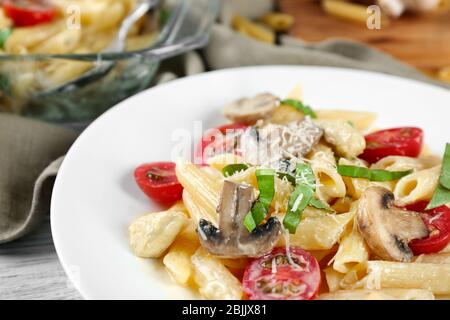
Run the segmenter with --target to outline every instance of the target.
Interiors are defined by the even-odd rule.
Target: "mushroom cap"
[[[197,229],[202,247],[211,254],[225,258],[252,257],[258,257],[270,252],[277,242],[281,233],[281,225],[277,218],[273,217],[269,219],[266,223],[259,226],[250,233],[244,226],[244,218],[250,211],[254,201],[254,187],[225,180],[221,200],[218,208],[219,218],[219,229],[210,222],[201,218]]]
[[[382,259],[392,261],[411,262],[413,255],[412,250],[408,247],[408,242],[414,239],[420,239],[428,236],[429,232],[427,227],[418,213],[410,211],[403,210],[394,206],[394,195],[387,189],[380,187],[369,187],[364,192],[361,197],[358,207],[357,218],[357,224],[360,232],[369,247],[375,255]]]
[[[261,119],[265,119],[271,116],[274,110],[279,106],[280,102],[279,98],[269,93],[262,93],[250,98],[246,98],[240,99],[224,107],[224,116],[229,119],[233,121],[240,122],[254,122]]]

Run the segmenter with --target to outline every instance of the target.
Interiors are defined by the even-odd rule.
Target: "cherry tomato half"
[[[207,159],[219,154],[224,153],[235,153],[235,144],[237,137],[241,135],[245,130],[248,126],[247,124],[237,123],[234,123],[225,125],[212,129],[208,130],[202,138],[196,149],[196,159],[200,159],[202,164],[206,164]]]
[[[414,204],[406,206],[404,208],[411,211],[420,212],[423,220],[430,232],[429,237],[422,239],[416,239],[411,241],[409,245],[415,255],[437,253],[446,247],[450,242],[450,208],[444,205],[430,210],[424,210],[429,203],[425,201],[421,201]]]
[[[280,247],[274,249],[271,253],[252,261],[247,267],[244,273],[243,280],[244,291],[250,300],[314,300],[317,296],[321,279],[319,264],[315,258],[307,252],[297,247],[290,247],[290,254],[292,261],[296,264],[290,264],[284,247]]]
[[[6,15],[13,20],[14,25],[18,27],[31,26],[49,22],[53,20],[57,12],[56,7],[52,5],[49,1],[41,0],[3,0],[3,8]]]
[[[401,128],[396,128],[378,131],[370,134],[365,137],[366,143],[366,148],[360,157],[370,163],[374,163],[387,156],[395,155],[400,156],[417,157],[421,151],[423,140],[423,129],[412,127],[403,127]]]
[[[136,169],[134,173],[135,179],[139,187],[145,194],[156,202],[165,205],[169,205],[179,200],[181,201],[183,188],[176,176],[175,171],[176,163],[168,162],[158,162],[156,163],[143,164]]]

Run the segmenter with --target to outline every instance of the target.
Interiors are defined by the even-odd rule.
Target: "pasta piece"
[[[352,220],[353,216],[352,212],[341,214],[331,214],[312,208],[306,208],[303,214],[303,218],[298,227],[295,234],[290,235],[290,246],[298,246],[306,250],[325,250],[330,249],[337,243],[349,222]],[[284,245],[284,240],[281,236],[281,244]]]
[[[362,131],[369,129],[375,121],[377,116],[375,113],[369,112],[356,111],[342,110],[317,110],[316,112],[318,119],[323,120],[341,120],[349,122],[354,125],[357,130]]]
[[[437,254],[423,254],[416,257],[415,256],[414,262],[419,263],[427,263],[446,264],[450,264],[450,253],[441,253]]]
[[[234,154],[220,154],[215,156],[208,159],[207,162],[208,165],[217,170],[222,171],[224,167],[225,167],[231,164],[239,164],[244,162],[241,156]]]
[[[340,198],[334,202],[333,206],[332,204],[332,209],[336,211],[338,213],[345,213],[350,211],[351,205],[353,201],[352,197],[346,196],[342,198]]]
[[[296,84],[289,94],[288,94],[287,98],[289,99],[293,99],[301,101],[303,100],[303,92],[302,88],[300,84]]]
[[[257,40],[269,43],[275,43],[275,35],[273,31],[259,25],[239,15],[235,15],[232,20],[231,23],[234,29]]]
[[[316,120],[315,123],[324,130],[324,137],[327,142],[333,145],[337,153],[342,156],[347,158],[351,158],[356,157],[361,154],[364,150],[366,146],[365,140],[363,135],[349,123],[347,121],[339,120]]]
[[[192,163],[184,161],[178,161],[176,168],[176,174],[179,181],[184,188],[186,193],[190,196],[191,203],[189,204],[185,202],[186,206],[192,215],[191,211],[193,206],[200,208],[202,214],[206,214],[205,218],[213,223],[217,222],[217,216],[216,209],[219,203],[223,183],[223,179],[217,179],[217,176],[213,176]]]
[[[165,212],[150,213],[136,219],[129,227],[129,239],[132,250],[137,256],[145,258],[159,258],[169,247],[186,224],[187,220],[184,213],[175,211],[163,211]]]
[[[340,283],[342,280],[344,276],[345,275],[337,271],[333,268],[329,267],[324,270],[328,288],[330,292],[334,292],[340,290]]]
[[[353,221],[351,228],[343,237],[340,243],[339,248],[334,258],[333,267],[335,270],[341,273],[346,273],[355,266],[359,264],[365,264],[368,260],[369,256],[369,252],[367,247],[356,225]]]
[[[360,289],[358,290],[344,290],[321,294],[319,297],[319,300],[434,300],[434,294],[428,290],[412,289],[395,289],[373,290],[368,290]]]
[[[367,23],[369,16],[367,9],[367,6],[360,4],[353,3],[337,0],[322,0],[322,6],[323,10],[328,14],[338,18],[346,20],[360,24],[367,27]],[[383,13],[381,21],[381,24],[383,27],[389,25],[389,20]]]
[[[65,30],[43,41],[37,45],[29,49],[30,52],[36,54],[64,54],[73,52],[79,45],[81,40],[81,29],[65,29]]]
[[[181,200],[179,200],[169,208],[169,211],[175,211],[184,213],[187,216],[185,217],[189,217],[189,213],[183,201]]]
[[[346,192],[346,187],[342,178],[337,172],[336,163],[332,150],[328,147],[320,144],[315,146],[312,152],[312,156],[310,158],[310,164],[316,178],[317,184],[316,193],[321,200],[327,202],[335,198],[341,198],[345,196]]]
[[[359,199],[361,196],[364,190],[370,186],[371,182],[366,179],[346,177],[342,177],[343,180],[346,186],[347,194],[354,199]],[[353,160],[348,160],[342,157],[339,161],[339,165],[350,165],[363,167],[367,167],[367,164],[362,160],[357,158]]]
[[[441,168],[441,166],[437,166],[432,168],[415,172],[400,179],[397,184],[394,190],[394,194],[396,199],[396,203],[400,206],[410,204],[416,202],[420,200],[429,200],[432,196],[438,182]]]
[[[269,119],[268,121],[275,124],[286,125],[292,122],[301,120],[304,118],[304,114],[292,107],[292,106],[282,104],[274,110],[272,115]]]
[[[196,231],[196,224],[192,221],[190,221],[185,228],[178,236],[170,248],[168,252],[164,257],[163,262],[167,270],[176,283],[183,286],[188,285],[193,275],[193,268],[191,258],[200,245]]]
[[[23,52],[23,50],[27,51],[31,47],[35,46],[61,32],[65,29],[65,25],[62,21],[54,23],[37,25],[33,27],[21,28],[16,29],[7,39],[5,45],[5,51],[10,54],[19,54]]]
[[[209,255],[201,248],[199,248],[191,259],[194,269],[194,278],[197,285],[198,285],[200,294],[206,299],[215,300],[234,300],[241,299],[243,293],[241,284],[237,278],[221,263],[219,259]]]
[[[197,226],[201,218],[211,222],[212,223],[217,226],[218,226],[218,215],[216,211],[217,210],[209,211],[207,210],[196,203],[192,195],[186,190],[184,190],[183,193],[183,201],[188,211],[190,216],[196,224]]]
[[[436,294],[450,294],[450,264],[418,263],[407,263],[380,261],[369,261],[367,270],[368,274],[366,278],[365,286],[369,289],[394,288],[415,289],[420,289],[429,290]]]
[[[357,288],[363,288],[365,283],[364,279],[367,275],[367,263],[362,263],[355,266],[346,273],[342,279],[340,283],[341,290],[342,289],[344,289],[353,290]]]
[[[372,165],[370,169],[378,169],[392,171],[405,171],[410,170],[419,171],[425,169],[424,163],[420,160],[416,158],[401,156],[388,156],[381,159],[377,162]]]
[[[268,26],[275,31],[280,32],[284,32],[288,30],[291,28],[294,22],[294,18],[290,15],[282,13],[274,12],[270,12],[261,17],[260,20],[262,22]]]

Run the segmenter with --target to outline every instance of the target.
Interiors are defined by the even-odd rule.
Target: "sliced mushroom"
[[[403,210],[394,206],[394,194],[387,189],[380,187],[370,187],[365,190],[360,200],[357,216],[357,223],[360,231],[367,244],[376,256],[385,260],[407,262],[412,260],[413,254],[407,243],[412,240],[427,237],[429,233],[428,229],[422,220],[419,214],[415,212]]]
[[[258,257],[268,253],[273,249],[279,238],[281,233],[281,225],[277,218],[273,217],[269,219],[266,223],[259,226],[250,233],[244,225],[244,218],[249,213],[254,201],[254,189],[250,186],[239,184],[225,180],[220,203],[218,208],[219,218],[219,228],[217,228],[209,221],[202,219],[199,222],[198,230],[200,242],[204,249],[213,255],[226,258],[249,257]]]
[[[271,116],[274,110],[278,107],[280,102],[279,98],[269,93],[263,93],[251,98],[244,98],[236,101],[224,107],[224,116],[229,119],[233,121],[240,122],[253,122],[261,119],[265,119]]]
[[[286,125],[267,124],[261,127],[255,126],[248,128],[240,138],[240,149],[245,162],[255,165],[261,165],[271,167],[277,167],[278,163],[284,159],[301,158],[308,154],[319,141],[323,134],[323,130],[312,121],[310,117],[306,117],[304,120],[292,122]]]

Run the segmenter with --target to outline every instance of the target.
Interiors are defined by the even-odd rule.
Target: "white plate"
[[[450,135],[450,91],[417,82],[380,74],[343,69],[311,67],[273,66],[232,69],[204,74],[179,80],[146,91],[123,102],[103,115],[82,134],[69,151],[58,175],[52,196],[51,217],[53,238],[60,259],[71,280],[85,298],[94,299],[176,299],[197,298],[193,292],[173,284],[159,261],[139,259],[132,254],[128,246],[127,227],[131,220],[141,214],[159,209],[140,192],[133,179],[133,169],[143,162],[171,160],[171,150],[175,143],[171,138],[172,132],[177,129],[192,131],[194,121],[206,120],[205,128],[225,122],[221,117],[221,107],[226,103],[244,96],[249,96],[266,91],[285,97],[298,81],[303,85],[305,101],[316,108],[336,108],[379,112],[378,127],[415,125],[425,129],[427,144],[435,151],[441,153]]]

